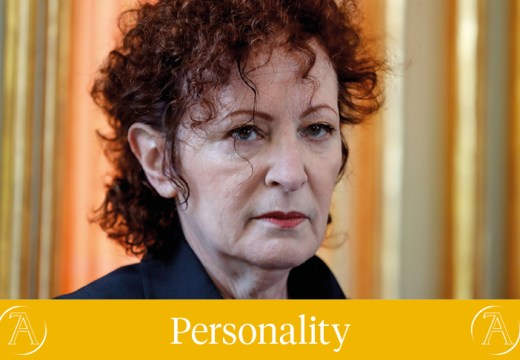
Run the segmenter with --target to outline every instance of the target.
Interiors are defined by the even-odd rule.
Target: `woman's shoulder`
[[[144,256],[140,263],[124,266],[98,279],[74,292],[57,297],[57,299],[197,299],[222,298],[215,286],[197,257],[185,241],[178,241],[175,246],[160,254],[148,254]]]
[[[140,299],[144,298],[143,284],[141,274],[141,263],[121,267],[79,289],[71,293],[58,296],[57,299]]]

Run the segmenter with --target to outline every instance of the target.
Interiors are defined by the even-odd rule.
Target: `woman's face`
[[[298,55],[289,53],[281,48],[274,51],[268,62],[265,54],[254,55],[248,64],[248,78],[255,84],[256,94],[242,81],[237,73],[233,75],[228,86],[217,94],[220,115],[202,128],[192,130],[188,125],[180,130],[177,155],[180,160],[179,173],[186,181],[190,190],[187,205],[179,205],[179,213],[185,236],[203,263],[216,266],[225,265],[253,266],[265,269],[289,269],[302,263],[314,254],[321,244],[325,232],[331,197],[342,161],[340,125],[337,103],[337,88],[336,75],[323,51],[313,46],[318,55],[317,60],[309,75],[310,79],[304,80],[297,72],[299,66]]]

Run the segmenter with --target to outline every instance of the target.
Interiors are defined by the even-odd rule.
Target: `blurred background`
[[[338,183],[332,207],[333,225],[320,254],[332,268],[349,298],[419,299],[434,298],[520,298],[520,0],[361,0],[366,31],[380,55],[387,59],[392,69],[385,79],[387,98],[384,109],[364,124],[344,131],[352,152],[344,179]],[[95,131],[105,127],[103,115],[95,108],[88,93],[96,70],[118,37],[117,16],[135,0],[0,0],[0,298],[48,298],[77,288],[123,264],[139,261],[106,239],[98,227],[87,220],[103,198],[103,185],[110,170],[104,158]]]

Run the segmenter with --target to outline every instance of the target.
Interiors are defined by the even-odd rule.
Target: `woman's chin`
[[[318,246],[314,245],[305,245],[300,242],[284,239],[282,240],[271,241],[270,245],[263,248],[256,247],[255,251],[251,251],[248,255],[246,261],[253,265],[266,270],[289,270],[302,264],[316,253]]]

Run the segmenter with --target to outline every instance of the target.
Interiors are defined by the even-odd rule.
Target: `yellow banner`
[[[259,359],[292,358],[340,359],[520,359],[520,300],[397,300],[393,301],[371,300],[323,301],[254,301],[224,300],[220,301],[132,300],[125,301],[61,300],[2,300],[0,304],[0,359],[22,358],[31,359],[189,359],[196,358]]]

